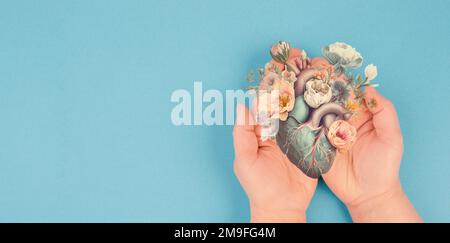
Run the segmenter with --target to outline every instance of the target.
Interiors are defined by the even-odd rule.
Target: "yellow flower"
[[[353,113],[357,111],[356,110],[359,108],[359,104],[356,102],[350,100],[348,101],[347,101],[345,106],[347,110],[348,110]]]

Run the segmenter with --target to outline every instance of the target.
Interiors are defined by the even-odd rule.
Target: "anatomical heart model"
[[[351,149],[357,138],[356,128],[346,121],[353,116],[357,116],[357,110],[363,101],[363,95],[362,86],[376,86],[370,83],[377,75],[377,68],[371,64],[365,68],[365,77],[358,75],[354,77],[348,74],[349,69],[358,69],[362,64],[363,58],[354,48],[344,43],[337,42],[323,48],[323,57],[309,58],[304,50],[293,48],[286,42],[280,41],[273,46],[270,51],[272,60],[266,64],[264,68],[258,71],[260,81],[259,85],[250,87],[257,93],[253,108],[256,120],[261,127],[261,140],[273,139],[292,162],[309,177],[316,178],[325,173],[330,169],[335,158],[337,150],[345,151]],[[253,76],[251,72],[248,77],[248,81],[253,82]]]

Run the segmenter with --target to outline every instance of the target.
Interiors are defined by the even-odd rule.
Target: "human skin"
[[[238,103],[236,124],[233,131],[235,154],[234,169],[237,177],[246,192],[249,199],[251,214],[251,222],[306,222],[306,210],[314,193],[317,184],[317,180],[308,177],[304,174],[293,164],[288,159],[282,152],[275,142],[270,140],[262,142],[260,138],[260,127],[254,123],[253,117],[244,105]]]
[[[354,222],[421,222],[421,219],[401,187],[399,175],[400,162],[403,154],[403,145],[400,127],[396,111],[392,103],[381,95],[372,86],[365,89],[364,103],[358,110],[357,115],[348,121],[358,129],[358,138],[350,151],[338,151],[333,165],[329,172],[322,176],[328,186],[348,208]]]
[[[348,208],[354,222],[423,222],[402,189],[399,177],[400,163],[403,151],[402,137],[399,123],[395,109],[391,102],[382,96],[373,88],[367,87],[365,91],[364,104],[359,108],[358,113],[348,121],[358,129],[358,137],[357,141],[350,151],[338,151],[333,165],[329,172],[322,176],[329,187],[342,201]],[[259,133],[259,126],[255,125],[252,117],[244,105],[238,105],[236,125],[234,129],[234,142],[236,159],[234,165],[235,172],[249,198],[252,222],[306,222],[305,212],[317,185],[317,180],[308,177],[292,164],[273,141],[260,142]]]

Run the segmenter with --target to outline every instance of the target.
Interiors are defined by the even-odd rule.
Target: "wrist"
[[[421,220],[399,183],[384,192],[365,199],[357,203],[351,203],[347,205],[347,207],[354,222],[421,222]]]
[[[253,205],[250,206],[251,214],[251,222],[254,223],[306,223],[306,215],[305,210],[295,209],[288,209],[290,208],[282,209],[278,208],[264,207]]]

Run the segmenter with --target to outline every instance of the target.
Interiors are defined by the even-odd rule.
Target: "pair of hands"
[[[358,139],[350,151],[338,152],[333,165],[329,172],[322,176],[327,185],[348,208],[354,222],[421,222],[419,216],[403,191],[401,187],[399,176],[400,163],[403,151],[402,137],[396,111],[391,102],[382,96],[373,87],[367,87],[365,91],[365,104],[360,107],[356,116],[348,121],[358,129]],[[313,195],[317,184],[317,179],[309,178],[298,169],[281,151],[276,142],[268,140],[263,143],[260,139],[260,127],[254,124],[253,117],[244,105],[238,105],[236,125],[234,129],[234,137],[235,155],[234,170],[249,199],[250,205],[252,222],[306,222],[306,217],[305,213]]]

